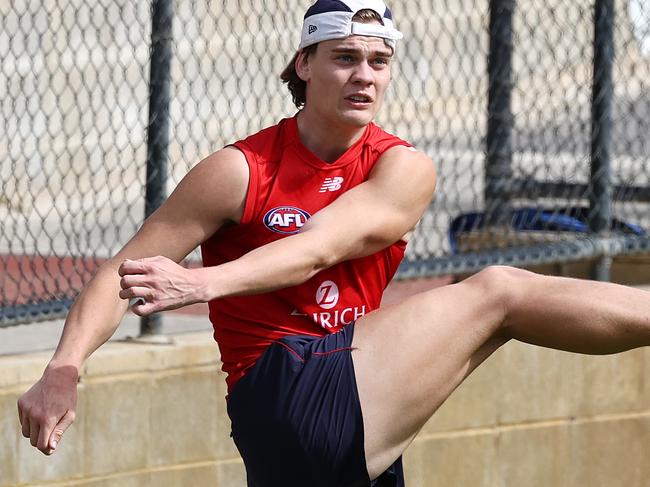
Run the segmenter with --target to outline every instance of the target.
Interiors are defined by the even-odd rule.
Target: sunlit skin
[[[352,36],[345,39],[320,42],[315,53],[309,55],[302,51],[296,61],[296,72],[307,84],[306,103],[298,118],[298,124],[302,142],[317,155],[330,162],[335,160],[360,137],[364,129],[374,118],[382,104],[385,92],[391,79],[392,50],[380,37]],[[363,97],[365,101],[356,101],[349,97],[357,95]]]

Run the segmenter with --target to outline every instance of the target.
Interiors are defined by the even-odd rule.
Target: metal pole
[[[489,86],[488,93],[487,154],[485,173],[485,191],[486,215],[489,223],[493,225],[507,225],[510,212],[509,196],[507,191],[512,174],[512,133],[513,119],[511,105],[512,85],[513,17],[516,0],[490,0],[490,9],[489,33],[490,37],[488,65]]]
[[[149,104],[149,123],[147,133],[147,153],[145,203],[145,218],[149,217],[163,202],[166,197],[167,169],[169,134],[170,70],[172,51],[171,43],[172,39],[173,0],[152,0],[152,17]],[[141,318],[140,327],[140,336],[160,334],[162,324],[160,315],[154,315]]]
[[[589,227],[591,232],[600,237],[605,237],[610,233],[611,223],[612,180],[611,173],[612,109],[613,87],[614,37],[614,0],[596,0],[594,20],[594,44],[591,143],[591,158]],[[596,260],[592,268],[591,275],[593,280],[608,281],[610,276],[612,257],[606,254]]]

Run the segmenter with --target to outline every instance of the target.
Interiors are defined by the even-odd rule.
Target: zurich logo
[[[316,301],[319,306],[324,309],[330,309],[335,307],[338,302],[339,298],[339,289],[337,285],[333,281],[327,280],[322,283],[317,290],[316,295]]]
[[[311,216],[308,212],[298,208],[290,206],[282,206],[271,209],[267,212],[263,219],[264,225],[269,229],[275,232],[283,234],[295,234],[299,232],[301,228]]]

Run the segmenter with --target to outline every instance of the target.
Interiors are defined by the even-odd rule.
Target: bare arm
[[[120,281],[118,270],[121,263],[126,259],[137,259],[160,255],[179,263],[193,249],[211,235],[227,220],[237,221],[240,217],[246,192],[248,174],[242,154],[234,149],[224,149],[198,164],[183,180],[162,207],[153,214],[122,250],[100,268],[97,274],[83,290],[68,314],[63,334],[52,360],[54,364],[62,363],[79,368],[85,359],[98,347],[112,336],[127,308],[128,302],[119,297]],[[238,166],[232,164],[233,157],[239,164]],[[232,167],[239,167],[239,171],[233,171]]]
[[[119,265],[126,259],[137,259],[159,255],[178,263],[194,248],[215,232],[220,226],[229,221],[237,222],[241,218],[248,182],[248,170],[244,157],[238,150],[229,148],[219,151],[197,165],[183,180],[162,207],[151,216],[117,255],[105,263],[82,291],[68,314],[62,335],[56,350],[41,379],[19,401],[18,406],[23,435],[30,438],[32,444],[48,455],[54,451],[54,444],[73,420],[76,398],[76,380],[83,363],[91,353],[112,336],[127,308],[129,302],[119,297],[120,286]]]
[[[175,270],[159,259],[147,259],[122,264],[120,271],[123,275],[121,296],[125,298],[142,297],[147,303],[137,307],[136,312],[143,315],[180,306],[189,302],[203,302],[226,296],[261,293],[302,283],[320,271],[339,262],[369,255],[397,241],[414,227],[431,199],[435,186],[435,172],[431,160],[423,154],[405,147],[394,147],[383,155],[367,181],[343,194],[331,204],[314,215],[298,234],[281,239],[254,250],[234,261],[214,267],[191,270],[195,277],[183,282],[180,275],[173,286],[169,286],[167,276]]]

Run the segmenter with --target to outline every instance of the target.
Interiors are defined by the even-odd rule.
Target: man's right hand
[[[18,412],[23,436],[30,439],[31,445],[37,448],[46,455],[51,455],[56,449],[63,434],[74,420],[77,400],[77,390],[78,370],[72,366],[54,366],[50,365],[45,371],[41,379],[28,390],[18,401]]]

